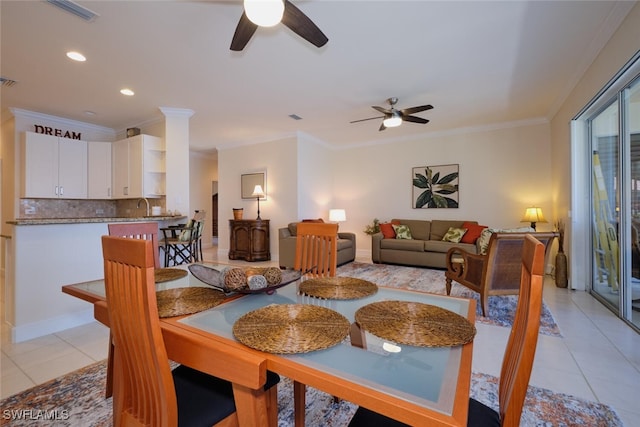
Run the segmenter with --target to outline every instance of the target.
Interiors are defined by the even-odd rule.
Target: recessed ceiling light
[[[67,57],[75,61],[82,62],[86,61],[86,57],[80,53],[75,51],[70,51],[66,53],[66,55]]]
[[[125,88],[120,90],[120,93],[127,96],[133,96],[134,94],[134,93],[131,89]]]

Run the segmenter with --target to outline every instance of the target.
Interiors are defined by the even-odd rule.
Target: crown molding
[[[92,131],[116,134],[114,129],[102,126],[90,124],[90,123],[64,118],[47,114],[35,112],[18,108],[9,108],[9,110],[14,117],[35,120],[43,120],[52,121],[66,126],[80,128],[87,131]]]

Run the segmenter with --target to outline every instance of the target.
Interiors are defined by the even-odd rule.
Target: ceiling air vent
[[[0,77],[0,86],[5,87],[10,87],[14,86],[17,82],[17,81],[10,79],[2,77]]]
[[[98,14],[72,1],[68,0],[45,0],[55,6],[59,7],[59,8],[75,15],[87,21],[93,21],[98,15]]]

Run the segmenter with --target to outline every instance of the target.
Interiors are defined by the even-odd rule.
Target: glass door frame
[[[629,114],[625,103],[628,99],[629,87],[640,80],[640,50],[571,121],[571,209],[568,215],[570,222],[568,229],[570,248],[570,288],[588,290],[596,298],[618,314],[622,319],[640,332],[640,325],[632,324],[632,304],[630,292],[631,268],[631,252],[627,249],[619,251],[620,268],[618,272],[619,294],[619,307],[613,307],[592,291],[593,285],[593,257],[592,252],[593,244],[592,219],[593,200],[592,171],[592,148],[589,121],[617,99],[619,106],[619,151],[618,160],[620,167],[620,222],[625,227],[620,227],[618,242],[619,248],[629,248],[631,243],[631,190],[630,131],[628,127]]]

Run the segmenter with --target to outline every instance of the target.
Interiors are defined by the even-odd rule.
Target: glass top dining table
[[[300,382],[406,422],[433,425],[466,425],[471,369],[472,342],[461,346],[445,347],[424,347],[392,343],[364,331],[365,349],[351,345],[348,335],[341,343],[325,349],[297,354],[265,354],[269,363],[269,369]],[[473,324],[475,317],[475,301],[401,289],[379,287],[377,293],[362,298],[349,300],[319,299],[298,293],[302,279],[277,289],[273,294],[262,293],[245,295],[232,299],[211,309],[177,319],[173,323],[235,345],[244,346],[235,339],[232,331],[234,323],[246,313],[273,304],[309,304],[333,309],[354,323],[356,311],[363,306],[380,301],[409,301],[438,306],[465,317]],[[98,299],[104,299],[104,281],[95,281],[64,286],[63,290],[94,295]],[[157,290],[191,286],[209,286],[189,274],[183,278],[157,284]],[[205,265],[215,268],[224,268],[211,264]]]

